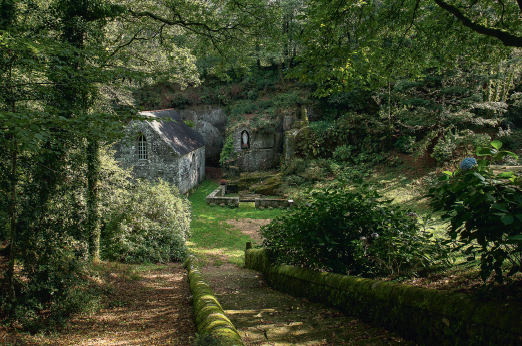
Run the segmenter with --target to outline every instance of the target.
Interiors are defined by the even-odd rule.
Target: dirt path
[[[304,299],[299,299],[274,290],[267,286],[260,273],[246,269],[241,269],[231,264],[226,264],[220,267],[208,266],[201,268],[202,273],[209,283],[222,307],[237,329],[244,342],[247,346],[337,345],[415,345],[388,331],[363,323],[358,318],[345,316],[340,312],[320,304],[310,302]]]
[[[12,329],[0,328],[0,345],[34,346],[47,345],[60,346],[137,345],[164,345],[187,346],[192,345],[196,329],[194,323],[192,306],[189,302],[190,293],[186,271],[180,263],[152,266],[136,266],[114,263],[106,263],[100,265],[99,287],[102,293],[102,309],[91,315],[77,316],[64,328],[51,334],[42,334],[32,335],[18,332]]]

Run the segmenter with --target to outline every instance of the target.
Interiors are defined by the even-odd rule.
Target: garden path
[[[277,346],[356,345],[394,345],[409,346],[415,344],[402,338],[398,335],[362,322],[357,318],[344,315],[340,312],[327,306],[291,296],[271,289],[264,281],[261,273],[247,269],[242,269],[233,264],[228,263],[221,266],[214,266],[208,265],[201,268],[201,272],[213,290],[216,297],[239,333],[246,346]]]

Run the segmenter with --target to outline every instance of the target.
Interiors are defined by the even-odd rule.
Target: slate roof
[[[157,120],[146,121],[164,140],[169,146],[182,156],[205,145],[205,141],[201,134],[200,134],[185,124],[185,123],[174,109],[169,109],[165,110],[157,110],[140,112],[140,114],[149,117],[159,119]],[[169,118],[174,120],[172,121],[167,121],[159,120],[162,118]]]

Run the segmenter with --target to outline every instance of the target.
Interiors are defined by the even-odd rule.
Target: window
[[[138,138],[138,159],[147,159],[147,142],[145,136],[142,134],[140,134]]]

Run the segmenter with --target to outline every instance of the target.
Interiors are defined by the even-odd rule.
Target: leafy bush
[[[300,186],[306,184],[306,179],[300,176],[296,175],[291,175],[286,177],[286,183],[289,185]]]
[[[296,175],[298,175],[304,172],[306,167],[308,166],[308,162],[306,160],[294,156],[290,158],[290,160],[285,161],[281,168],[282,171],[285,176]]]
[[[409,154],[413,153],[413,146],[415,142],[415,138],[412,137],[408,135],[404,135],[406,136],[402,136],[395,142],[394,147],[396,147],[400,152],[404,153]]]
[[[107,259],[124,261],[132,263],[155,262],[183,261],[187,254],[185,242],[189,235],[191,215],[189,202],[179,194],[178,189],[161,180],[159,182],[151,183],[147,181],[139,181],[129,190],[125,197],[116,201],[105,227],[102,231],[102,256]]]
[[[481,276],[485,282],[494,271],[495,280],[500,283],[504,281],[503,265],[506,260],[511,263],[511,268],[505,276],[510,276],[522,270],[521,249],[520,237],[522,224],[522,201],[521,178],[512,172],[507,172],[495,174],[490,167],[491,163],[500,160],[506,156],[517,157],[513,153],[506,151],[500,151],[502,143],[498,141],[492,141],[490,147],[479,147],[476,152],[477,156],[483,157],[476,166],[463,164],[461,169],[454,172],[444,172],[445,176],[441,177],[441,185],[433,188],[429,191],[430,202],[435,211],[443,211],[442,218],[449,220],[451,223],[448,229],[448,235],[459,243],[470,261],[474,260],[480,254]]]
[[[499,135],[498,139],[502,141],[506,147],[510,149],[510,150],[514,150],[521,149],[522,143],[522,130],[518,129],[513,131],[509,126],[506,130],[500,129],[499,131]]]
[[[364,268],[362,272],[375,275],[383,275],[395,277],[400,276],[407,276],[424,269],[433,264],[439,262],[444,265],[448,263],[446,256],[449,252],[449,248],[443,245],[442,240],[434,238],[428,227],[430,221],[427,217],[423,222],[405,223],[402,229],[389,229],[381,234],[377,233],[373,233],[368,239],[366,237],[354,242],[354,253],[355,261],[359,262]],[[415,219],[420,218],[417,214],[410,212],[405,215]]]
[[[310,160],[308,165],[304,171],[301,175],[305,179],[311,182],[320,181],[324,180],[328,175],[329,171],[327,165],[326,166],[324,160],[317,159],[319,160]]]
[[[352,157],[355,147],[352,145],[343,145],[336,147],[334,152],[333,154],[333,158],[338,161],[348,161]]]
[[[417,218],[386,200],[382,201],[382,196],[367,185],[363,185],[356,191],[350,191],[346,188],[329,188],[323,191],[313,193],[308,203],[300,205],[291,213],[276,219],[260,230],[264,238],[263,245],[276,262],[290,264],[315,269],[321,269],[343,274],[390,275],[411,273],[433,264],[438,253],[444,254],[441,244],[431,239],[429,232],[419,226]]]
[[[65,233],[60,224],[54,220],[46,219],[46,226],[38,230],[24,230],[20,237],[21,249],[17,262],[18,269],[14,281],[14,290],[11,297],[7,294],[2,295],[0,301],[2,313],[9,322],[17,322],[29,331],[37,331],[49,329],[62,325],[71,315],[94,309],[98,301],[87,289],[87,277],[89,273],[87,250],[86,244]]]
[[[440,163],[445,162],[451,159],[453,155],[453,153],[457,146],[457,134],[454,134],[450,129],[445,133],[444,137],[440,137],[433,149],[433,153],[430,155],[434,158]]]
[[[226,139],[222,150],[220,154],[220,165],[222,166],[226,160],[227,160],[233,155],[234,149],[234,143],[233,136],[229,134]]]

